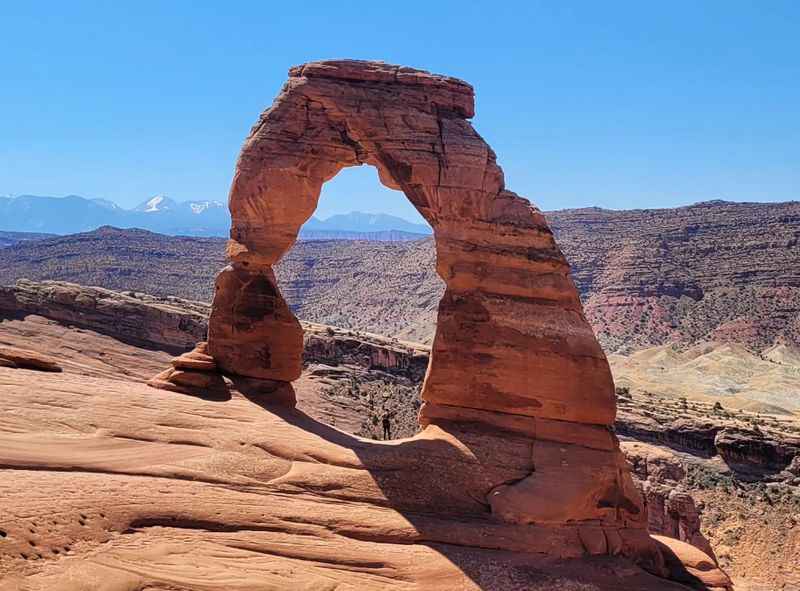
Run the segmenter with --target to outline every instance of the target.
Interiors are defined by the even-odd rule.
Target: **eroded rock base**
[[[291,383],[280,381],[226,375],[221,372],[213,358],[207,353],[207,342],[201,342],[193,350],[172,359],[170,368],[149,379],[147,384],[154,388],[218,400],[227,400],[237,393],[260,401],[265,404],[281,405],[293,409],[296,404],[296,396]]]

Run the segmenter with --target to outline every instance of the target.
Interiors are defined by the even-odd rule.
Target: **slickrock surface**
[[[6,367],[38,370],[42,371],[59,372],[63,369],[49,356],[27,349],[22,349],[15,347],[4,346],[0,345],[0,366]]]
[[[416,438],[383,443],[366,441],[327,427],[296,410],[267,408],[257,399],[206,400],[122,381],[0,368],[0,531],[0,589],[79,591],[94,587],[109,591],[192,589],[361,589],[503,590],[522,589],[677,590],[685,587],[654,577],[619,556],[585,558],[582,538],[594,552],[599,551],[576,524],[554,530],[540,526],[509,524],[494,519],[482,502],[484,491],[495,480],[514,480],[528,473],[527,438],[510,434],[498,435],[465,426],[431,426]],[[630,543],[624,531],[616,543]]]

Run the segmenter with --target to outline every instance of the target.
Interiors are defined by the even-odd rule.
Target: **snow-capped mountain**
[[[177,202],[162,193],[148,199],[132,209],[125,209],[105,199],[88,199],[73,195],[61,198],[36,196],[0,197],[0,231],[31,232],[66,234],[90,231],[106,225],[122,228],[140,228],[165,234],[199,236],[227,236],[230,228],[230,217],[226,203],[213,200]],[[398,217],[377,213],[352,212],[332,216],[326,219],[312,217],[301,229],[301,239],[338,239],[395,240],[415,239],[432,232],[427,225],[413,223]]]
[[[133,211],[148,213],[157,213],[176,209],[178,205],[176,202],[164,195],[157,195],[135,207]]]
[[[183,211],[197,215],[199,215],[209,210],[225,208],[225,204],[219,201],[189,201],[178,203],[165,195],[159,194],[144,202],[135,207],[133,211],[145,213],[157,213]]]

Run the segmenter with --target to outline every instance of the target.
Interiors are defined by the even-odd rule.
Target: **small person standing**
[[[383,439],[388,441],[391,437],[391,415],[388,411],[384,411],[382,418],[383,435]]]

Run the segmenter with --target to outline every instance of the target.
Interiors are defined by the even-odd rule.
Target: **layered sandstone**
[[[551,212],[546,214],[572,265],[575,280],[583,296],[587,316],[607,351],[626,351],[673,342],[688,345],[703,341],[735,342],[759,351],[778,343],[800,343],[800,203],[736,203],[713,201],[672,209],[616,211],[591,208]]]
[[[690,493],[683,485],[686,475],[686,470],[675,454],[663,448],[639,442],[623,442],[622,448],[628,460],[632,463],[634,476],[643,493],[648,515],[648,524],[651,532],[682,540],[701,550],[710,557],[715,557],[710,544],[701,531],[700,511]]]
[[[133,292],[120,293],[106,289],[56,281],[34,282],[27,280],[18,280],[14,286],[0,286],[0,317],[23,317],[27,315],[37,315],[80,327],[99,330],[131,344],[157,348],[177,352],[186,350],[205,337],[208,309],[206,305],[175,298],[159,298],[145,294]]]
[[[303,330],[279,290],[273,267],[296,241],[301,226],[314,212],[322,185],[344,167],[368,164],[376,167],[383,184],[402,191],[434,228],[438,271],[447,288],[439,305],[436,333],[422,390],[421,433],[407,441],[414,455],[392,469],[397,473],[373,500],[396,509],[407,507],[437,514],[454,510],[468,521],[487,519],[501,529],[478,533],[469,526],[458,534],[460,544],[502,548],[548,555],[626,555],[661,577],[671,573],[668,565],[675,555],[649,538],[642,502],[612,429],[615,413],[614,390],[608,363],[586,320],[566,262],[542,214],[527,201],[506,189],[494,153],[467,121],[474,113],[472,87],[459,80],[378,62],[332,61],[294,67],[280,95],[254,126],[240,154],[229,198],[232,224],[228,253],[231,263],[218,275],[206,343],[173,361],[173,366],[150,382],[155,387],[203,396],[225,394],[294,406],[292,384],[302,373]],[[441,480],[426,471],[441,444],[453,445],[473,457],[466,480],[455,466],[435,469]],[[323,486],[347,496],[352,489],[321,471],[311,477],[327,481]],[[416,479],[448,481],[448,490],[429,489]],[[512,465],[518,471],[512,476],[502,472]],[[370,524],[364,535],[376,535]]]
[[[48,356],[28,349],[24,349],[0,345],[0,367],[4,367],[28,369],[41,371],[58,372],[62,371],[62,369],[55,360]]]

